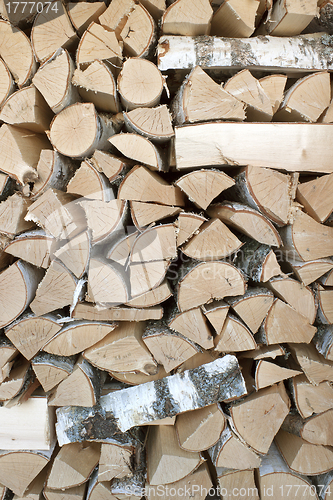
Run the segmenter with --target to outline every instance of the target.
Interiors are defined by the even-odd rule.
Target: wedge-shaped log
[[[86,495],[86,482],[81,485],[76,487],[66,489],[65,492],[62,490],[52,490],[45,486],[43,491],[44,497],[45,495],[46,500],[64,500],[64,495],[72,500],[84,500]]]
[[[156,288],[161,285],[164,280],[170,264],[169,260],[160,260],[156,261],[139,263],[132,263],[128,266],[129,270],[130,290],[131,298],[135,298]]]
[[[124,52],[127,57],[134,57],[149,58],[154,50],[156,39],[155,28],[155,24],[152,17],[144,6],[140,4],[134,4],[133,10],[129,14],[123,27],[120,33],[120,38],[123,42],[124,46]]]
[[[312,498],[318,498],[313,485],[308,478],[301,476],[289,468],[281,455],[274,442],[273,442],[267,455],[263,456],[261,465],[260,465],[257,477],[259,490],[260,494],[264,497],[269,492],[276,491],[273,497],[279,500],[284,500],[287,490],[293,491],[294,498],[298,500],[304,499],[309,500]]]
[[[267,453],[273,440],[289,411],[290,403],[284,386],[281,381],[279,384],[261,390],[248,396],[242,401],[231,406],[230,413],[232,420],[232,426],[246,443],[259,453]],[[256,430],[254,433],[253,424],[253,416],[256,415]],[[271,410],[267,412],[267,407]]]
[[[282,367],[274,363],[262,359],[257,362],[256,366],[255,375],[255,379],[256,389],[259,390],[266,387],[271,386],[279,382],[302,374],[302,372]]]
[[[146,293],[136,298],[130,300],[127,305],[132,307],[145,308],[152,307],[165,301],[172,296],[172,292],[169,283],[166,279],[161,285]]]
[[[102,370],[109,370],[121,372],[130,372],[139,371],[146,374],[152,374],[156,373],[156,363],[142,340],[142,335],[145,328],[145,322],[124,322],[113,331],[91,347],[85,350],[83,354],[85,359]]]
[[[309,215],[318,222],[325,222],[332,212],[333,210],[333,200],[332,196],[333,174],[328,175],[324,175],[307,182],[300,183],[297,188],[297,200],[302,204]]]
[[[74,275],[68,271],[66,267],[61,263],[53,260],[38,288],[34,299],[30,305],[31,310],[38,316],[46,314],[57,309],[60,309],[68,305],[72,305],[75,299],[74,296],[78,282]]]
[[[330,258],[324,259],[311,260],[306,262],[294,258],[286,254],[285,256],[286,260],[297,277],[304,285],[308,285],[312,283],[329,271],[333,266],[333,262]]]
[[[155,108],[143,107],[127,112],[124,112],[123,115],[126,127],[129,132],[137,133],[156,143],[162,143],[167,142],[174,137],[174,130],[172,126],[172,121],[170,113],[166,105],[162,105]]]
[[[244,322],[253,333],[257,332],[262,322],[265,318],[269,310],[273,303],[273,294],[262,287],[257,287],[253,288],[249,288],[243,296],[225,298],[227,304],[230,305],[233,310]]]
[[[131,460],[133,452],[133,448],[110,444],[103,443],[101,447],[101,452],[98,471],[98,482],[109,481],[115,478],[121,478],[131,474]]]
[[[179,216],[176,222],[178,228],[177,241],[177,246],[181,245],[190,239],[191,236],[194,235],[196,231],[207,219],[201,215],[193,213],[182,212]]]
[[[333,353],[332,349],[333,345],[333,325],[319,325],[313,340],[313,342],[320,353],[328,360],[333,361]]]
[[[53,237],[49,236],[42,230],[35,230],[37,231],[26,232],[20,235],[11,242],[10,244],[6,246],[5,252],[9,254],[24,260],[37,267],[47,268],[51,262],[50,257],[51,249],[54,243]]]
[[[225,301],[221,300],[221,301],[214,300],[207,304],[201,306],[202,311],[210,323],[214,328],[217,334],[221,333],[223,326],[229,310],[229,305]]]
[[[278,109],[283,99],[284,91],[287,80],[287,76],[282,74],[272,74],[259,79],[259,82],[264,91],[271,101],[272,108],[274,114]],[[264,4],[266,0],[260,0]],[[272,0],[267,0],[269,3]]]
[[[139,134],[127,133],[125,134],[117,134],[110,138],[109,141],[121,154],[137,162],[145,164],[149,168],[154,171],[167,171],[168,167],[164,158],[156,146],[150,141]]]
[[[76,194],[89,199],[93,199],[105,202],[107,202],[114,198],[112,188],[111,190],[111,185],[106,177],[103,173],[97,171],[90,161],[83,161],[66,187],[66,191],[69,193]]]
[[[256,14],[259,7],[259,3],[258,0],[247,0],[246,2],[242,2],[242,0],[228,0],[221,2],[221,5],[214,14],[211,27],[211,34],[224,37],[234,37],[238,38],[243,37],[250,37],[255,29],[255,24]]]
[[[5,331],[6,335],[26,359],[30,359],[51,339],[61,330],[61,323],[59,325],[57,316],[53,315],[49,315],[38,317],[32,314],[26,314],[8,327]]]
[[[167,377],[163,379],[114,392],[100,398],[101,407],[89,411],[85,410],[66,408],[57,411],[57,422],[56,427],[58,439],[60,446],[66,443],[82,440],[82,431],[94,417],[99,435],[103,435],[105,428],[101,428],[96,418],[98,412],[101,418],[108,416],[107,422],[110,427],[107,431],[119,429],[123,432],[136,425],[140,425],[187,411],[196,409],[213,404],[219,401],[235,399],[246,394],[245,384],[239,368],[238,362],[235,356],[227,355],[200,367]],[[136,407],[145,401],[145,411],[138,416]],[[147,404],[146,395],[149,395],[151,403]],[[158,394],[166,394],[161,398]]]
[[[169,310],[165,317],[166,320],[170,329],[174,330],[198,344],[205,349],[209,349],[214,346],[213,339],[204,314],[200,308],[194,308],[184,312],[179,312],[175,306],[173,309]]]
[[[332,142],[333,132],[328,124],[286,123],[230,123],[217,122],[191,125],[175,129],[175,142],[177,169],[181,169],[215,165],[248,165],[260,167],[267,167],[284,170],[288,164],[288,171],[304,171],[328,173],[332,173],[332,166],[330,160],[333,150]],[[302,154],[298,146],[300,142],[305,145]],[[327,144],[324,153],[320,147],[323,143]],[[237,145],[241,142],[243,146],[241,150]],[[265,136],[265,143],[260,139]]]
[[[110,237],[112,238],[112,233],[119,229],[123,229],[123,223],[126,213],[126,203],[122,200],[111,200],[107,202],[96,200],[87,200],[85,199],[79,202],[80,206],[83,208],[87,222],[87,226],[91,230],[92,236],[92,244],[100,243],[106,240]]]
[[[310,444],[300,437],[280,429],[275,439],[276,444],[282,456],[291,470],[303,475],[315,475],[324,473],[333,468],[333,452],[331,448],[326,446]]]
[[[224,202],[220,204],[215,204],[210,207],[207,212],[212,217],[217,217],[226,224],[236,229],[251,238],[263,244],[279,247],[282,243],[280,236],[273,224],[260,213],[246,205],[240,204],[236,202]]]
[[[316,349],[314,345],[312,343],[308,344],[291,344],[289,347],[295,359],[302,369],[307,378],[312,384],[317,385],[324,381],[333,381],[333,362],[325,359]]]
[[[90,257],[91,249],[91,241],[89,231],[85,231],[78,235],[74,237],[55,251],[53,255],[63,263],[67,268],[70,271],[78,278],[82,278],[87,269]]]
[[[66,49],[58,48],[40,67],[32,80],[34,85],[42,95],[54,113],[58,113],[67,106],[75,103],[79,97],[77,89],[73,87],[71,82],[75,67],[74,63]]]
[[[3,60],[1,60],[0,67],[1,82],[0,91],[0,106],[2,106],[7,99],[14,91],[15,87],[13,78],[8,68]]]
[[[194,3],[190,5],[184,0],[177,0],[171,4],[165,12],[162,18],[162,31],[164,34],[183,35],[189,36],[206,35],[209,33],[211,20],[213,15],[213,10],[208,0],[194,0]]]
[[[165,224],[146,229],[146,230],[139,235],[135,240],[131,248],[130,261],[132,263],[139,263],[174,259],[177,257],[176,236],[176,229],[174,224]]]
[[[67,8],[67,12],[70,20],[73,26],[80,35],[82,35],[91,22],[96,21],[99,16],[106,10],[106,5],[102,2],[92,2],[94,3],[87,2],[73,3],[69,2]]]
[[[34,380],[31,372],[29,369],[29,363],[21,358],[17,358],[15,362],[8,375],[0,385],[0,401],[9,401],[16,397],[24,388],[29,387],[30,383]]]
[[[244,242],[241,252],[237,254],[235,261],[236,266],[249,278],[256,283],[262,282],[266,282],[272,278],[272,277],[280,275],[282,271],[278,263],[276,255],[270,246],[262,244],[244,235],[241,240]]]
[[[44,390],[46,392],[50,391],[72,373],[75,365],[75,357],[54,356],[47,353],[41,352],[32,359],[31,364],[37,378]]]
[[[118,157],[107,152],[99,150],[95,150],[93,155],[90,160],[93,166],[100,172],[104,173],[108,177],[110,182],[115,182],[120,183],[128,169],[128,161],[124,158]]]
[[[23,260],[19,260],[0,273],[0,327],[2,328],[8,325],[22,314],[29,305],[35,296],[38,285],[43,276],[43,272],[29,264],[22,261]]]
[[[10,238],[14,238],[18,234],[30,229],[34,227],[34,223],[30,221],[25,220],[25,217],[30,206],[31,206],[31,202],[18,193],[15,193],[0,203],[0,233]]]
[[[208,451],[208,453],[215,467],[226,467],[236,469],[253,469],[258,467],[261,461],[259,456],[249,447],[236,436],[234,432],[231,431],[229,426],[226,426],[219,438],[216,444],[211,447]]]
[[[141,229],[150,224],[159,220],[177,215],[181,212],[181,208],[161,205],[150,203],[132,201],[130,202],[131,212],[131,216],[134,223],[137,228]]]
[[[236,352],[256,349],[257,345],[251,332],[242,321],[235,316],[229,313],[225,321],[221,331],[214,339],[215,350],[219,352]]]
[[[291,412],[286,418],[281,428],[283,430],[300,437],[309,443],[327,446],[332,446],[333,440],[331,423],[333,410],[331,409],[319,415],[315,415],[303,420],[298,413]]]
[[[316,385],[309,382],[305,375],[301,375],[293,378],[290,385],[294,401],[299,414],[304,418],[310,417],[314,413],[319,414],[333,408],[333,389],[329,382],[322,382]]]
[[[140,372],[121,372],[109,371],[110,376],[112,376],[116,381],[123,382],[132,386],[135,385],[139,385],[148,382],[159,380],[169,375],[165,371],[162,365],[157,365],[157,373],[154,375],[146,375]],[[167,425],[174,425],[176,416],[172,417],[168,417],[144,424],[142,425]]]
[[[266,22],[262,23],[257,32],[257,34],[265,35],[266,34],[271,34],[275,36],[294,36],[299,34],[307,27],[317,14],[317,4],[316,0],[311,0],[307,1],[289,0],[288,1],[278,0],[274,5]]]
[[[243,470],[224,468],[219,468],[217,471],[218,478],[218,482],[221,492],[233,492],[232,494],[237,500],[241,500],[241,493],[247,492],[247,498],[251,498],[251,500],[258,500],[259,498],[254,476],[254,470]],[[239,491],[238,496],[233,494]]]
[[[120,66],[122,58],[122,49],[119,44],[115,33],[103,26],[93,21],[86,30],[80,40],[76,54],[76,62],[78,67],[84,66],[88,63],[91,63],[98,59],[107,62],[116,67]]]
[[[320,285],[316,288],[316,302],[318,303],[317,320],[319,323],[328,324],[333,324],[333,313],[332,304],[333,288],[325,288]]]
[[[184,196],[179,188],[171,185],[156,172],[152,172],[148,168],[138,165],[132,169],[123,180],[119,187],[118,195],[118,199],[135,201],[160,203],[164,205],[171,205],[182,206],[185,204],[184,200]]]
[[[61,448],[55,457],[50,473],[48,477],[46,486],[50,489],[65,489],[80,485],[88,480],[91,473],[97,464],[100,456],[100,444],[96,443],[83,444],[79,443],[71,443]]]
[[[202,70],[200,66],[196,66],[184,81],[177,93],[172,103],[172,113],[177,125],[181,125],[185,123],[191,123],[205,121],[209,121],[213,119],[243,121],[246,116],[244,111],[245,105],[239,100],[224,90],[221,85],[217,84],[207,73]]]
[[[177,286],[177,304],[180,311],[185,311],[204,304],[208,302],[212,299],[221,299],[226,296],[237,295],[244,295],[246,287],[245,281],[240,271],[234,266],[222,261],[215,261],[208,263],[203,263],[197,264],[196,260],[188,264],[190,265],[185,264],[180,270],[180,280]]]
[[[231,187],[235,184],[234,180],[223,172],[218,170],[206,169],[192,172],[183,176],[175,182],[175,185],[181,188],[181,189],[196,206],[205,210],[209,206],[213,199],[217,197],[221,192]],[[202,189],[198,190],[198,185],[202,186]]]
[[[177,417],[175,426],[180,447],[185,450],[192,452],[198,452],[206,450],[215,444],[218,440],[225,426],[225,418],[220,407],[216,404],[200,409],[183,413]]]
[[[128,301],[128,292],[124,274],[111,264],[107,263],[100,259],[94,258],[90,260],[88,274],[88,294],[96,303],[108,306],[113,306],[124,303]]]

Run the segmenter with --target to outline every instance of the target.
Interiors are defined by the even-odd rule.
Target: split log
[[[299,80],[289,88],[285,95],[278,112],[274,116],[274,121],[303,122],[316,122],[323,113],[329,106],[331,99],[330,73],[326,72],[314,73]]]
[[[0,401],[9,401],[13,399],[20,394],[23,390],[29,386],[32,381],[33,377],[27,361],[22,358],[17,358],[12,369],[10,371],[9,375],[0,385]]]
[[[61,448],[55,457],[46,485],[50,490],[65,489],[80,485],[88,480],[91,473],[97,464],[100,456],[100,445],[96,443],[83,444],[79,443],[71,443]]]
[[[284,37],[298,35],[307,27],[317,14],[317,0],[305,1],[290,1],[287,3],[282,0],[278,0],[273,6],[267,19],[257,30],[256,34],[261,35],[271,34],[271,35]]]
[[[166,279],[163,283],[154,289],[140,296],[130,300],[127,305],[133,308],[137,307],[140,308],[147,308],[152,307],[165,301],[172,296],[172,292],[169,283]]]
[[[206,73],[202,70],[200,66],[196,66],[186,78],[177,93],[172,103],[172,113],[177,125],[181,125],[185,123],[191,123],[211,120],[216,119],[224,119],[240,121],[244,121],[246,116],[244,110],[245,105],[236,98],[227,92]]]
[[[146,327],[142,336],[142,340],[153,356],[156,361],[163,366],[166,372],[170,372],[184,362],[202,350],[194,342],[181,334],[170,329],[161,321],[159,322],[149,322]]]
[[[177,215],[181,212],[181,208],[175,207],[165,206],[156,204],[132,201],[130,202],[131,216],[134,224],[139,230],[152,223],[167,218]]]
[[[153,143],[141,135],[130,133],[124,134],[117,134],[110,138],[109,141],[121,154],[139,163],[142,163],[152,170],[162,171],[163,172],[168,170],[168,166],[162,153]]]
[[[10,450],[34,449],[47,450],[53,448],[55,436],[54,427],[54,412],[48,406],[46,397],[31,397],[29,400],[11,408],[0,407],[0,419],[1,427],[0,436],[3,449]]]
[[[164,318],[167,322],[169,328],[181,334],[196,343],[204,349],[210,349],[214,347],[213,338],[204,315],[200,308],[196,308],[180,313],[175,306],[168,311]]]
[[[135,4],[134,0],[115,0],[112,5],[111,3],[106,10],[99,18],[99,22],[103,25],[108,26],[109,29],[119,33],[124,25],[129,14],[132,10]]]
[[[97,416],[98,412],[104,420],[108,414],[110,418],[105,422],[115,431],[118,427],[123,432],[136,425],[141,425],[156,420],[213,404],[225,400],[231,400],[243,396],[246,392],[245,386],[236,357],[231,355],[227,355],[200,367],[167,377],[163,379],[120,390],[101,397],[100,401],[101,409],[87,411],[83,409],[62,408],[57,411],[57,421],[56,428],[59,445],[62,446],[67,443],[82,440],[82,432],[86,425],[91,426],[90,422],[95,422],[97,426],[96,430],[100,436],[106,431],[110,437],[110,429],[106,429],[107,425],[100,427]],[[145,412],[138,414],[136,407],[141,405],[142,401],[146,401],[146,394],[162,394],[164,390],[168,397],[148,398],[152,402],[145,405]]]
[[[184,371],[193,369],[198,368],[203,365],[211,362],[216,360],[219,356],[219,354],[211,350],[210,351],[206,351],[200,352],[196,354],[192,357],[187,360],[178,367],[176,371],[178,373],[184,373]]]
[[[142,4],[134,4],[133,8],[129,14],[123,27],[119,35],[124,45],[124,52],[127,57],[132,57],[149,58],[154,50],[156,41],[155,24],[153,18]]]
[[[184,206],[184,196],[179,188],[171,185],[160,176],[157,172],[153,172],[143,166],[137,165],[127,174],[120,185],[118,192],[118,199],[128,200],[132,201],[151,202],[160,203],[164,205],[175,206]]]
[[[14,183],[13,179],[4,173],[0,172],[0,201],[4,201],[9,195],[13,194],[14,188]]]
[[[156,366],[157,373],[153,375],[147,375],[140,372],[121,372],[109,371],[110,376],[114,378],[114,380],[125,383],[129,385],[139,385],[148,382],[152,381],[159,380],[169,375],[165,371],[161,364]],[[158,419],[155,421],[142,424],[145,425],[164,425],[165,420],[171,421],[171,425],[173,425],[176,417],[167,417],[163,419]]]
[[[308,443],[302,438],[284,431],[280,430],[275,439],[276,444],[282,456],[291,470],[304,475],[315,475],[324,473],[333,468],[333,452],[331,448],[326,446],[312,444]]]
[[[84,214],[80,207],[75,203],[76,197],[72,195],[53,188],[48,188],[29,208],[25,219],[29,221],[31,220],[44,229],[45,232],[57,239],[69,239],[79,233],[85,228],[86,222],[84,218]]]
[[[30,484],[22,496],[14,495],[13,500],[41,500],[43,493],[44,484],[46,480],[47,473],[48,471],[46,466]]]
[[[110,306],[126,303],[129,297],[128,294],[127,283],[125,282],[124,275],[114,266],[109,263],[104,262],[103,259],[91,258],[89,263],[88,276],[88,296],[91,297],[94,302],[101,305]]]
[[[272,278],[272,277],[281,275],[281,269],[278,263],[276,255],[270,246],[261,244],[245,236],[241,238],[245,243],[243,244],[242,249],[237,255],[235,261],[236,266],[250,279],[255,283],[266,282]]]
[[[249,70],[244,69],[232,77],[225,83],[223,89],[238,99],[246,105],[246,115],[248,120],[255,121],[267,122],[271,121],[273,115],[273,111],[270,99],[267,95],[257,79],[251,74]],[[252,0],[254,6],[257,0]]]
[[[333,361],[333,354],[332,349],[333,339],[332,335],[333,331],[333,327],[330,323],[330,325],[319,325],[316,333],[313,339],[314,344],[319,353],[323,355],[325,359]]]
[[[229,467],[235,469],[252,469],[258,467],[261,461],[260,457],[249,447],[243,442],[232,432],[228,426],[227,426],[222,433],[217,443],[207,451],[215,467]]]
[[[44,277],[38,286],[34,299],[30,305],[31,310],[38,316],[40,316],[64,307],[73,304],[75,300],[75,293],[78,285],[78,281],[72,273],[68,271],[66,267],[61,263],[53,260]]]
[[[204,314],[214,328],[217,334],[220,334],[229,310],[229,305],[225,302],[223,300],[219,301],[214,300],[208,304],[202,305],[201,308]]]
[[[5,61],[1,60],[0,67],[0,76],[1,80],[0,93],[0,108],[4,104],[7,99],[14,91],[15,87],[13,78],[8,68],[4,62]]]
[[[58,48],[62,47],[65,49],[72,50],[76,45],[78,41],[78,38],[71,24],[67,13],[64,6],[61,4],[55,3],[49,8],[44,8],[42,12],[36,15],[31,33],[31,40],[35,55],[39,62],[43,62],[53,54]]]
[[[217,122],[185,126],[175,129],[175,139],[177,170],[198,167],[216,165],[248,165],[260,167],[267,167],[284,170],[288,164],[288,171],[304,171],[329,173],[333,170],[330,161],[332,153],[330,146],[332,142],[333,132],[330,128],[330,124],[296,123],[247,123]],[[304,153],[302,157],[298,146],[301,142],[304,146]],[[322,143],[328,144],[324,151],[320,148]],[[243,146],[240,150],[238,146],[241,142]],[[263,143],[261,137],[266,137]]]
[[[219,352],[236,352],[256,349],[257,345],[250,330],[246,326],[244,323],[235,316],[229,313],[223,325],[221,332],[214,339],[215,350]]]
[[[289,347],[295,359],[302,369],[307,378],[312,384],[317,385],[326,380],[333,381],[333,362],[325,360],[325,359],[316,349],[313,344],[291,344]]]
[[[28,450],[12,451],[6,451],[2,450],[0,454],[0,482],[9,488],[18,496],[22,496],[31,482],[36,478],[43,468],[47,466],[50,461],[53,450],[47,451]]]
[[[312,283],[322,276],[328,271],[332,269],[333,265],[333,261],[330,259],[321,259],[304,262],[300,260],[292,258],[286,253],[285,258],[287,262],[291,267],[294,273],[299,280],[306,286]]]
[[[125,322],[120,324],[117,328],[91,347],[84,351],[83,356],[92,364],[102,370],[111,370],[117,372],[128,372],[139,371],[145,374],[155,374],[157,365],[142,339],[142,336],[145,329],[145,322]]]
[[[201,215],[196,214],[194,213],[190,213],[182,212],[179,216],[176,222],[178,228],[177,241],[177,247],[188,241],[190,237],[194,235],[197,230],[207,219]]]
[[[113,496],[110,491],[110,487],[108,483],[98,482],[98,469],[95,469],[90,477],[85,498],[88,500],[97,500],[101,499],[106,500],[115,500],[116,497]]]
[[[98,111],[110,113],[118,113],[120,109],[117,93],[115,80],[111,70],[107,64],[102,61],[96,60],[86,68],[82,70],[78,68],[75,71],[71,82],[76,86],[81,97],[84,101],[93,103]],[[97,5],[95,4],[88,4],[86,5]],[[75,5],[80,5],[81,3]]]
[[[117,324],[97,322],[79,321],[76,321],[66,324],[59,330],[44,344],[42,349],[47,353],[60,356],[71,356],[81,352],[96,344],[116,328]]]
[[[315,287],[316,301],[318,305],[317,316],[317,322],[324,324],[333,324],[333,313],[331,301],[332,301],[332,297],[333,289],[331,288],[325,288],[320,285]]]
[[[161,285],[164,280],[169,267],[169,261],[164,260],[160,261],[141,263],[133,263],[128,266],[129,272],[131,298],[135,298],[156,288]]]
[[[256,391],[266,387],[271,386],[279,382],[302,374],[302,372],[282,367],[274,363],[262,359],[257,362],[255,372],[255,377]]]
[[[312,497],[318,499],[313,485],[309,479],[294,472],[288,467],[279,452],[274,442],[273,442],[269,450],[268,454],[262,457],[262,462],[259,468],[257,477],[258,481],[259,492],[262,497],[268,496],[271,492],[274,493],[274,498],[280,500],[284,499],[288,491],[290,491],[295,499],[299,500],[303,499],[310,500]]]
[[[208,0],[196,0],[191,6],[184,0],[176,0],[173,4],[168,7],[163,16],[161,22],[162,33],[167,34],[193,36],[202,35],[207,35],[210,30],[210,26],[213,14],[213,10]]]
[[[14,345],[4,336],[0,336],[0,366],[1,368],[5,366],[7,364],[14,360],[18,353],[18,351]]]
[[[328,175],[324,175],[313,180],[299,184],[297,188],[297,199],[304,207],[306,211],[312,218],[318,222],[325,222],[333,211],[333,199],[331,193],[333,178],[333,174]]]
[[[34,357],[40,349],[61,330],[61,326],[58,322],[57,316],[53,315],[47,315],[43,317],[37,317],[29,313],[22,316],[15,322],[10,325],[5,331],[6,335],[25,358],[29,360]]]
[[[106,10],[106,6],[104,2],[85,2],[73,3],[69,2],[67,6],[67,12],[70,20],[77,33],[81,36],[84,32],[93,21],[97,21],[98,17]]]
[[[219,300],[226,296],[243,295],[246,288],[245,281],[241,272],[234,266],[228,263],[221,261],[215,261],[208,263],[197,263],[197,261],[192,261],[188,265],[184,264],[179,273],[180,280],[177,286],[177,303],[179,311],[185,311],[204,304],[214,299]]]
[[[71,488],[64,490],[51,490],[45,486],[43,491],[44,497],[45,495],[46,500],[84,500],[86,495],[86,483],[81,484],[83,485],[77,487]]]
[[[322,382],[315,385],[309,382],[305,375],[302,375],[291,379],[291,389],[293,397],[297,410],[304,419],[311,416],[314,413],[319,414],[333,408],[333,389],[329,382]]]
[[[105,243],[109,238],[112,239],[113,235],[116,234],[117,230],[123,230],[123,225],[127,209],[126,202],[121,200],[112,200],[107,202],[96,200],[83,199],[83,201],[79,201],[79,205],[83,208],[88,227],[91,231],[91,241],[93,245],[99,243]]]
[[[131,461],[133,450],[133,448],[125,447],[111,444],[103,443],[101,447],[101,452],[98,471],[98,480],[99,482],[112,480],[114,478],[121,478],[131,474]]]
[[[255,287],[253,288],[249,288],[243,296],[237,297],[230,297],[225,299],[227,303],[233,310],[244,322],[253,334],[257,332],[261,324],[267,315],[267,314],[273,303],[274,298],[272,293],[264,288],[260,287]]]
[[[39,282],[42,278],[43,272],[27,263],[26,263],[21,260],[19,260],[0,273],[0,318],[1,316],[0,327],[2,328],[8,325],[22,314],[34,298]]]
[[[235,234],[230,231],[226,225],[217,218],[213,218],[202,224],[195,235],[187,242],[183,245],[181,249],[184,254],[193,259],[208,261],[213,260],[222,259],[236,253],[242,245],[242,242],[237,238]]]
[[[85,160],[75,172],[74,176],[70,180],[67,186],[66,191],[69,193],[75,194],[88,199],[95,199],[100,201],[107,202],[114,198],[113,192],[111,188],[111,185],[106,177],[103,173],[97,171],[89,161]]]
[[[297,180],[291,175],[285,174],[268,168],[248,166],[240,174],[235,177],[236,185],[234,190],[232,191],[233,195],[243,203],[260,212],[280,227],[288,223],[291,217],[292,200],[295,196],[296,184]]]
[[[308,443],[327,446],[332,446],[333,440],[331,425],[333,409],[331,409],[319,415],[312,416],[304,420],[298,413],[290,413],[286,418],[281,428],[282,430],[293,434],[300,437]]]
[[[37,378],[46,393],[51,390],[66,378],[73,372],[75,362],[74,358],[67,358],[63,356],[56,356],[41,352],[31,360],[31,365],[35,373]]]
[[[7,21],[1,20],[0,23],[0,53],[2,58],[13,76],[14,80],[20,88],[30,83],[31,79],[36,71],[37,67],[33,50],[31,43],[27,35],[18,28],[14,27]]]
[[[175,182],[175,185],[179,187],[196,206],[205,210],[206,210],[214,198],[215,198],[223,191],[231,187],[235,184],[234,180],[222,171],[208,169],[206,170],[202,170],[191,172],[183,176]],[[201,189],[197,190],[200,184]]]
[[[329,271],[329,272],[322,276],[318,281],[322,284],[326,286],[333,286],[333,272],[331,271]]]
[[[133,109],[132,111],[126,112],[123,113],[126,128],[129,132],[133,132],[139,134],[156,143],[163,143],[169,141],[174,135],[174,131],[172,125],[171,116],[166,105],[162,105],[155,108],[151,108],[145,107]]]
[[[307,318],[310,324],[314,323],[316,316],[316,310],[317,308],[313,291],[308,287],[306,287],[298,281],[287,277],[279,277],[271,279],[266,285],[271,290],[272,290],[275,296],[286,302],[300,314]]]
[[[256,340],[267,345],[282,343],[300,343],[304,342],[306,344],[310,343],[317,330],[316,327],[312,326],[307,318],[298,312],[292,307],[279,299],[275,299],[257,335]]]
[[[66,156],[77,158],[83,158],[92,155],[95,149],[107,149],[108,144],[107,139],[118,131],[119,126],[115,120],[106,115],[98,115],[92,103],[76,103],[62,110],[59,114],[55,116],[51,124],[50,135],[50,139],[53,145],[58,151]]]
[[[8,98],[2,107],[0,114],[0,120],[8,124],[20,127],[39,133],[43,133],[49,129],[53,114],[51,110],[40,92],[32,85],[15,92]]]
[[[259,500],[258,491],[254,478],[254,471],[250,470],[233,470],[228,468],[224,469],[221,469],[217,470],[218,478],[218,482],[220,487],[220,491],[228,494],[233,496],[236,500],[240,500],[245,497],[243,495],[245,492],[246,494],[245,498],[251,498],[251,500]]]
[[[39,134],[20,128],[5,124],[0,127],[0,140],[1,144],[0,151],[2,160],[1,171],[7,174],[22,185],[29,182],[34,182],[37,178],[36,168],[42,149],[51,149],[50,143],[45,135]]]
[[[117,84],[122,104],[126,111],[144,107],[151,108],[159,104],[165,81],[159,69],[150,61],[139,58],[129,58],[124,63],[121,71],[118,77]]]
[[[162,500],[169,500],[170,496],[170,491],[186,491],[193,500],[205,500],[207,492],[213,491],[213,484],[207,464],[204,462],[203,464],[189,475],[182,479],[173,483],[168,483],[168,490],[166,486],[161,489],[161,485],[154,486],[146,483],[147,497],[148,500],[152,500],[158,496]]]
[[[255,29],[255,22],[257,11],[259,7],[258,0],[252,0],[248,1],[244,4],[241,0],[227,0],[220,6],[214,14],[211,27],[211,34],[223,37],[233,37],[238,38],[251,36]]]
[[[5,201],[0,202],[0,233],[12,239],[18,234],[33,228],[35,223],[25,220],[27,212],[31,205],[31,201],[26,199],[18,193],[14,193],[13,195],[8,197]]]
[[[212,217],[217,217],[226,224],[236,229],[251,238],[263,244],[278,247],[282,245],[282,241],[278,232],[274,226],[265,216],[253,209],[245,205],[234,202],[222,202],[211,206],[206,213]]]
[[[58,407],[70,405],[88,407],[96,405],[100,395],[101,387],[101,377],[98,370],[92,366],[85,360],[81,356],[78,361],[77,361],[71,374],[58,384],[48,400],[48,405]],[[49,483],[47,487],[51,487]],[[70,485],[75,486],[76,484]]]
[[[225,426],[225,418],[219,406],[216,404],[200,409],[183,413],[177,417],[175,427],[179,444],[182,449],[192,452],[199,452],[212,447],[218,440]]]
[[[273,440],[289,411],[290,403],[284,386],[282,382],[278,384],[261,390],[248,396],[238,403],[236,403],[230,407],[230,413],[232,421],[232,427],[251,448],[259,453],[267,453]],[[256,414],[256,429],[254,433],[253,425],[253,415]],[[269,407],[270,411],[266,411]]]
[[[281,229],[280,234],[283,241],[282,251],[288,254],[288,257],[299,260],[306,261],[314,260],[331,256],[333,252],[333,228],[326,226],[317,222],[311,217],[298,209],[294,216],[293,224]],[[322,245],[322,241],[325,241],[325,245]]]
[[[90,161],[95,168],[100,172],[104,173],[109,179],[109,181],[117,184],[119,181],[123,179],[126,171],[127,174],[128,163],[127,165],[128,160],[113,155],[105,151],[95,150],[93,155],[90,159]]]
[[[163,224],[149,228],[142,232],[135,240],[132,246],[129,260],[132,263],[138,263],[174,259],[177,257],[176,236],[176,229],[174,224]]]
[[[32,82],[42,95],[54,113],[58,113],[68,106],[75,103],[79,98],[77,90],[71,83],[75,67],[72,59],[67,50],[57,48],[57,49],[40,67],[33,78]]]
[[[181,449],[178,443],[176,431],[173,426],[152,426],[149,430],[147,445],[147,481],[152,485],[169,484],[180,480],[187,476],[201,465],[202,461],[200,454],[196,452],[191,452]]]
[[[73,238],[56,250],[53,255],[65,265],[67,269],[73,273],[78,279],[82,278],[87,269],[90,257],[91,250],[90,246],[91,246],[90,236],[88,231],[84,231],[84,232]]]
[[[280,74],[272,74],[259,79],[259,83],[268,97],[270,98],[273,111],[273,115],[278,110],[283,99],[284,91],[287,80],[287,76]],[[263,0],[264,2],[267,0]]]
[[[118,263],[122,266],[127,266],[132,247],[134,242],[140,233],[137,231],[124,236],[123,236],[116,240],[113,245],[111,241],[111,246],[106,256],[106,258]]]

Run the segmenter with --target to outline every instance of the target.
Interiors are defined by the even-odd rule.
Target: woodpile
[[[323,0],[130,0],[35,3],[28,13],[21,3],[0,3],[0,412],[0,500],[82,500],[225,499],[329,499],[333,485],[333,89],[333,1]]]

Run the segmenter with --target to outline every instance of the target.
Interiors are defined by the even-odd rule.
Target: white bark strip
[[[107,436],[111,439],[115,437],[133,427],[178,414],[186,411],[198,409],[222,401],[243,397],[246,393],[245,383],[240,371],[237,359],[234,355],[227,355],[198,368],[179,373],[156,381],[147,383],[110,393],[100,398],[100,406],[94,409],[66,407],[57,409],[57,419],[56,430],[60,446],[72,442],[88,439],[91,435],[91,424],[100,420],[102,424],[97,431],[99,435],[93,434],[94,439],[106,439],[102,437],[103,429],[108,428]]]
[[[162,71],[173,69],[189,70],[200,65],[202,69],[239,70],[246,68],[251,70],[262,69],[266,71],[301,72],[327,70],[333,70],[332,47],[333,41],[331,36],[324,34],[320,36],[316,34],[293,37],[283,37],[267,36],[248,38],[233,38],[202,36],[193,37],[181,36],[162,36],[159,41],[158,48],[158,68]]]

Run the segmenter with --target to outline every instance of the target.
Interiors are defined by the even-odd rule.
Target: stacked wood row
[[[42,12],[13,10],[11,4],[0,4],[0,290],[0,500],[100,500],[194,498],[285,498],[329,500],[333,483],[333,195],[333,153],[332,46],[329,15],[332,2],[245,0],[112,0],[108,2],[46,3]]]

